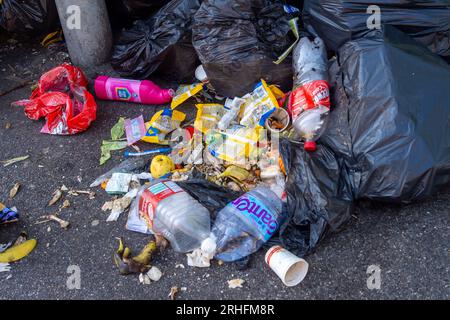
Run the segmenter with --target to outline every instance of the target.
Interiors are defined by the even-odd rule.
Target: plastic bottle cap
[[[305,150],[309,152],[315,151],[316,149],[316,143],[313,141],[306,141],[304,144],[304,150]]]

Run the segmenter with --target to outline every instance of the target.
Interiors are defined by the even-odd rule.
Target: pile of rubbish
[[[210,267],[212,261],[247,263],[250,256],[264,246],[268,248],[265,261],[289,287],[301,283],[309,266],[301,257],[312,252],[327,234],[341,229],[352,215],[356,200],[363,199],[399,203],[406,203],[426,197],[450,182],[450,115],[449,100],[450,66],[442,57],[448,56],[450,46],[449,5],[436,0],[426,4],[419,2],[377,2],[384,15],[382,25],[369,31],[366,27],[368,1],[304,1],[304,8],[295,8],[282,1],[256,0],[171,0],[146,20],[139,20],[118,36],[111,64],[125,79],[100,76],[95,79],[94,88],[97,99],[165,106],[148,119],[145,114],[132,119],[120,118],[111,130],[111,139],[102,142],[100,165],[109,160],[112,152],[132,148],[124,152],[125,160],[95,180],[90,187],[101,188],[113,198],[101,207],[110,213],[106,221],[117,221],[121,213],[128,211],[126,229],[156,236],[138,255],[133,257],[121,238],[114,260],[121,274],[140,273],[141,282],[157,281],[161,276],[159,269],[150,266],[151,257],[170,243],[174,251],[187,254],[188,266]],[[47,122],[42,132],[53,134],[74,134],[87,129],[96,116],[96,102],[87,89],[87,79],[78,68],[63,64],[43,75],[30,99],[17,102],[31,120],[46,116]],[[158,75],[183,83],[176,88],[163,89],[147,78]],[[179,109],[195,102],[196,117],[192,121]],[[158,147],[141,150],[144,142]]]

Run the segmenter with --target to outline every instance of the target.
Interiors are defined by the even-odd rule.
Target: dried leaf
[[[59,189],[58,189],[53,193],[52,197],[53,198],[49,201],[48,206],[52,206],[53,205],[57,202],[59,201],[59,200],[62,196],[62,191]]]
[[[68,193],[68,194],[73,196],[77,196],[81,194],[85,194],[88,195],[89,199],[91,200],[95,198],[96,194],[96,193],[92,191],[80,190],[70,190]]]
[[[11,123],[9,122],[8,121],[5,125],[5,129],[10,129],[11,127]]]
[[[40,217],[42,218],[40,219],[45,219],[45,220],[37,222],[36,224],[44,223],[50,221],[54,221],[58,223],[59,223],[60,227],[64,229],[66,229],[68,228],[70,224],[69,222],[59,218],[55,215],[45,215]]]
[[[175,287],[172,287],[168,296],[172,299],[170,300],[175,300],[176,294],[177,294],[181,291],[180,290],[177,286],[173,286]]]
[[[63,209],[70,207],[70,205],[71,205],[69,200],[67,199],[65,200],[64,200],[63,204],[60,209],[60,210]]]
[[[28,154],[27,156],[24,156],[11,159],[7,160],[1,161],[2,162],[4,167],[11,165],[18,162],[23,161],[29,158]]]
[[[242,288],[242,286],[245,282],[245,280],[241,279],[237,278],[239,279],[233,279],[228,281],[228,284],[229,288],[233,289],[236,288]]]
[[[137,146],[133,144],[134,145],[131,145],[132,148],[138,152],[141,152],[141,149]]]
[[[62,185],[60,189],[61,191],[66,192],[69,190],[65,185]]]
[[[19,190],[21,185],[19,184],[21,183],[16,183],[10,191],[9,194],[9,198],[12,199],[15,197]]]
[[[100,221],[98,220],[94,220],[91,222],[91,226],[95,227],[95,226],[99,225]]]

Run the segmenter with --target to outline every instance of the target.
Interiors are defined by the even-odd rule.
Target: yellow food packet
[[[203,90],[203,84],[199,83],[199,84],[184,85],[180,85],[176,91],[171,103],[171,109],[174,109],[191,97]]]
[[[257,159],[258,141],[260,140],[261,128],[259,127],[251,129],[238,125],[234,125],[225,131],[213,130],[207,135],[206,140],[209,152],[215,157],[224,161],[234,164],[238,164],[247,163],[246,160]]]
[[[264,126],[265,122],[276,109],[279,108],[277,100],[275,96],[268,86],[264,80],[261,80],[255,88],[253,92],[243,97],[246,101],[243,107],[242,117],[240,123],[242,125],[247,127],[254,128],[258,126]]]
[[[212,129],[216,128],[218,123],[223,116],[225,114],[226,110],[223,105],[219,104],[211,103],[209,104],[196,104],[197,109],[196,121],[195,119],[194,126],[195,128],[203,133],[205,133]]]
[[[167,145],[169,140],[166,140],[166,135],[176,129],[180,127],[181,123],[185,120],[186,116],[185,114],[179,111],[170,109],[164,109],[154,114],[150,121],[145,123],[146,129],[147,131],[145,136],[141,140],[146,142]]]

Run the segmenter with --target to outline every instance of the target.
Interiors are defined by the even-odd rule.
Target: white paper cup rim
[[[293,254],[287,250],[280,246],[274,246],[268,250],[265,256],[265,261],[269,266],[278,276],[283,282],[287,286],[294,286],[299,284],[305,278],[308,271],[309,264],[305,260],[298,257]],[[277,259],[283,258],[275,254],[282,251],[285,255],[283,261]]]

